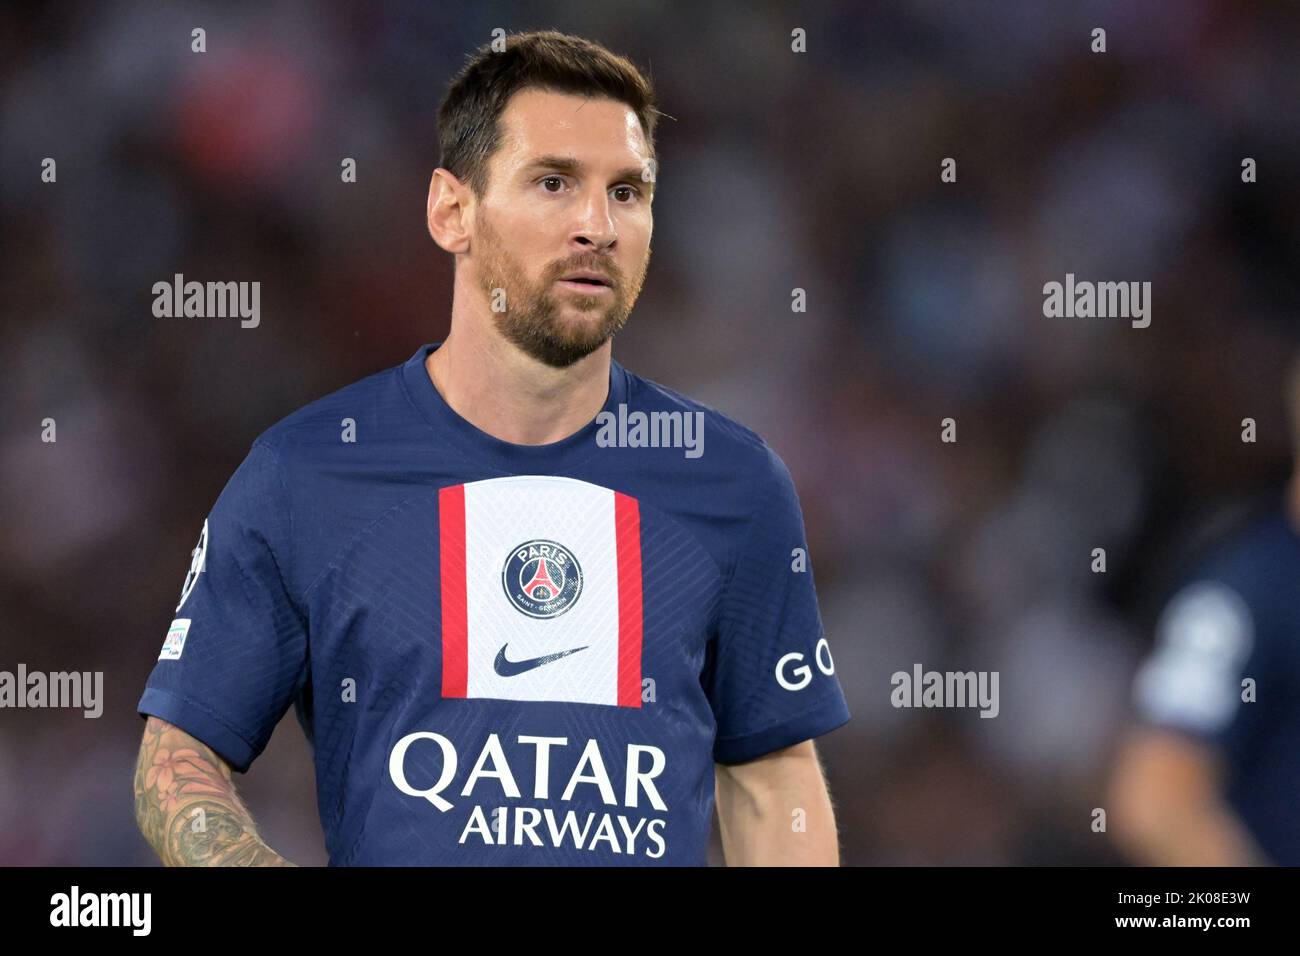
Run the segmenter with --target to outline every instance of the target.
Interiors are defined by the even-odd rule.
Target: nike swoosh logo
[[[499,650],[494,662],[495,672],[499,675],[505,677],[515,676],[572,654],[587,648],[587,646],[574,648],[534,658],[517,661],[512,661],[507,658],[506,651],[508,643]]]

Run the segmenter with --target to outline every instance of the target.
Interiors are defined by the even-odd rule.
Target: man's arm
[[[839,846],[832,804],[812,739],[743,764],[715,765],[716,799],[724,856],[728,866],[839,866]]]
[[[264,844],[249,813],[235,790],[230,766],[205,744],[162,719],[150,715],[147,719],[134,778],[136,818],[140,831],[167,866],[295,866]]]
[[[1223,798],[1220,759],[1211,747],[1182,734],[1144,726],[1131,732],[1122,744],[1110,787],[1111,821],[1114,833],[1123,850],[1139,864],[1162,866],[1204,866],[1267,865],[1271,863]]]

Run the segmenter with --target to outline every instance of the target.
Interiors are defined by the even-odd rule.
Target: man
[[[702,865],[715,801],[728,864],[838,864],[838,839],[813,739],[850,719],[817,609],[799,505],[787,468],[757,435],[714,411],[632,374],[611,359],[612,338],[630,315],[648,267],[653,219],[655,113],[650,85],[631,63],[586,40],[547,32],[511,36],[503,53],[482,49],[455,80],[440,110],[441,160],[428,194],[428,231],[456,261],[451,329],[444,343],[423,346],[406,362],[310,404],[261,435],[207,517],[164,649],[137,708],[148,718],[135,781],[140,828],[167,864],[285,865],[261,839],[231,780],[259,755],[291,701],[314,750],[319,808],[331,865]]]
[[[1300,627],[1300,465],[1293,474],[1286,500],[1223,543],[1200,564],[1166,607],[1159,622],[1156,649],[1134,683],[1140,721],[1123,742],[1111,786],[1112,826],[1127,854],[1147,865],[1300,865]],[[1300,362],[1295,361],[1289,397],[1296,447],[1300,450]]]

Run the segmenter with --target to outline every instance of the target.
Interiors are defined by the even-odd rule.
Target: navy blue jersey
[[[757,435],[720,414],[611,363],[608,399],[595,421],[561,442],[518,446],[483,433],[448,407],[426,373],[427,344],[409,360],[311,403],[259,435],[205,521],[171,628],[137,709],[176,724],[245,772],[292,703],[314,750],[318,804],[331,865],[704,865],[714,799],[714,765],[745,762],[837,728],[850,718],[822,627],[797,496],[785,464]]]
[[[1200,563],[1167,605],[1159,621],[1156,648],[1134,684],[1139,715],[1147,722],[1188,733],[1216,748],[1226,760],[1226,799],[1274,863],[1300,866],[1300,813],[1296,812],[1300,788],[1300,537],[1280,508],[1229,539]]]

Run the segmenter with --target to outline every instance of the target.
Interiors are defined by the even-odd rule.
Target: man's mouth
[[[587,293],[598,293],[604,291],[612,291],[611,281],[599,273],[591,272],[575,272],[557,281],[563,286]]]

